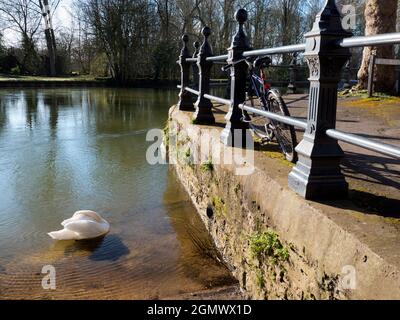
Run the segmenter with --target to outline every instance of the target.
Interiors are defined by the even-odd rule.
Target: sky
[[[72,6],[74,0],[61,0],[60,4],[55,13],[53,17],[53,24],[54,28],[67,27],[71,27],[72,21],[71,14],[70,14]],[[12,46],[17,45],[19,40],[17,34],[13,31],[8,30],[4,30],[4,40],[7,46]],[[44,29],[44,22],[41,26],[42,30]],[[51,4],[51,0],[49,1]]]
[[[56,20],[58,24],[69,27],[71,24],[71,14],[70,14],[73,1],[74,0],[61,0],[60,6],[57,10],[54,19],[56,23]]]

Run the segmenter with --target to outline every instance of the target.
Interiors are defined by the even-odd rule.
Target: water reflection
[[[37,119],[37,117],[38,99],[36,94],[29,95],[27,98],[24,93],[20,93],[22,98],[20,103],[27,106],[25,107],[26,111],[26,119],[27,125],[31,130],[36,123]]]
[[[145,157],[148,146],[145,137],[148,129],[164,127],[170,105],[176,102],[176,91],[103,89],[6,90],[0,90],[0,287],[2,297],[17,298],[100,298],[148,298],[172,296],[184,292],[201,290],[212,284],[228,283],[233,280],[221,264],[209,238],[190,201],[173,174],[166,166],[149,166]],[[91,209],[100,213],[112,226],[112,234],[93,242],[77,242],[55,243],[47,236],[47,232],[58,229],[61,221],[81,209]],[[59,290],[51,294],[42,292],[40,272],[42,265],[56,265]]]
[[[177,185],[175,174],[171,169],[170,177],[164,196],[164,201],[168,206],[168,214],[171,224],[175,231],[182,253],[179,257],[179,264],[181,265],[182,271],[186,276],[195,279],[206,287],[221,285],[233,284],[235,281],[228,272],[221,272],[221,268],[223,264],[223,260],[213,243],[202,223],[199,216],[195,214],[191,214],[190,210],[193,210],[192,205],[185,193],[182,186]],[[180,189],[180,193],[175,192]],[[181,213],[184,209],[184,214]]]
[[[88,255],[89,260],[94,261],[106,261],[115,262],[125,256],[129,255],[130,251],[128,247],[125,245],[120,237],[116,235],[110,235],[92,240],[77,241],[59,242],[52,249],[57,251],[64,250],[64,254],[66,257],[73,256],[77,254],[82,255]]]

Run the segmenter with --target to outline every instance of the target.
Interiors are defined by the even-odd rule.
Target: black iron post
[[[374,52],[370,57],[370,59],[368,71],[368,97],[370,97],[371,98],[373,96],[374,86],[375,71],[376,61],[376,55]]]
[[[298,54],[296,53],[294,53],[289,67],[289,71],[290,75],[289,84],[287,89],[287,93],[290,94],[295,94],[297,91],[296,83],[297,77],[297,60]]]
[[[184,35],[182,38],[183,43],[183,47],[179,58],[179,62],[181,69],[181,90],[179,95],[180,99],[178,105],[179,110],[184,111],[194,111],[194,107],[192,97],[189,92],[185,90],[185,86],[186,87],[190,86],[190,70],[191,66],[190,62],[187,62],[186,59],[191,57],[189,50],[187,46],[189,39],[189,35]]]
[[[350,89],[351,87],[351,66],[350,59],[346,64],[343,71],[343,89]]]
[[[299,160],[289,177],[289,186],[295,191],[307,199],[338,199],[346,197],[348,193],[348,185],[340,169],[341,160],[344,154],[337,141],[330,138],[326,135],[326,130],[336,128],[337,97],[338,85],[340,80],[342,68],[351,55],[349,49],[339,47],[336,43],[344,38],[353,36],[342,28],[341,17],[334,0],[327,0],[322,11],[318,14],[312,31],[306,35],[306,50],[305,55],[310,71],[310,95],[308,111],[308,126],[303,139],[296,149],[299,156]]]
[[[248,39],[244,31],[243,25],[247,21],[248,17],[247,11],[243,9],[239,9],[235,14],[235,17],[239,25],[238,29],[234,37],[230,48],[229,49],[229,57],[227,61],[231,66],[231,91],[231,103],[229,111],[226,117],[227,121],[226,126],[221,135],[221,141],[228,146],[235,146],[235,136],[238,137],[242,140],[238,142],[248,141],[251,136],[249,130],[248,122],[243,122],[243,112],[238,106],[246,101],[246,85],[248,74],[248,67],[245,61],[237,63],[238,61],[243,60],[243,53],[246,51],[251,50]],[[236,145],[238,147],[244,147],[243,146]]]
[[[193,72],[193,81],[194,89],[197,90],[199,89],[199,69],[196,62],[192,64]],[[193,55],[193,58],[198,58],[199,51],[200,47],[200,42],[197,41],[193,44],[195,51]]]
[[[202,33],[204,37],[204,41],[200,48],[200,51],[197,58],[197,65],[200,71],[199,74],[200,78],[199,83],[199,96],[197,101],[195,104],[196,111],[193,118],[193,122],[197,124],[215,124],[215,119],[212,110],[213,105],[211,101],[203,96],[210,93],[210,85],[211,69],[214,63],[206,60],[213,55],[211,46],[209,43],[208,39],[211,34],[211,29],[208,27],[203,27]]]
[[[400,68],[398,65],[396,68],[396,87],[395,89],[397,97],[400,93]]]

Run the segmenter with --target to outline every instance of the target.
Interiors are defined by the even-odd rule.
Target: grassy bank
[[[31,87],[42,87],[85,86],[99,86],[143,88],[175,88],[179,81],[175,80],[168,80],[138,79],[132,81],[126,84],[121,84],[110,78],[90,76],[91,75],[75,76],[63,76],[57,77],[35,76],[0,75],[0,87]]]
[[[87,75],[83,76],[65,76],[57,77],[35,76],[28,76],[8,75],[0,75],[0,82],[13,82],[11,81],[20,82],[71,82],[94,81],[103,81],[107,79],[101,78],[95,78],[97,77]]]

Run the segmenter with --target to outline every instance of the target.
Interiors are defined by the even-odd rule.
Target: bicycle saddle
[[[255,68],[265,68],[271,65],[272,61],[270,57],[268,56],[263,56],[265,57],[260,57],[255,60],[253,64]]]

